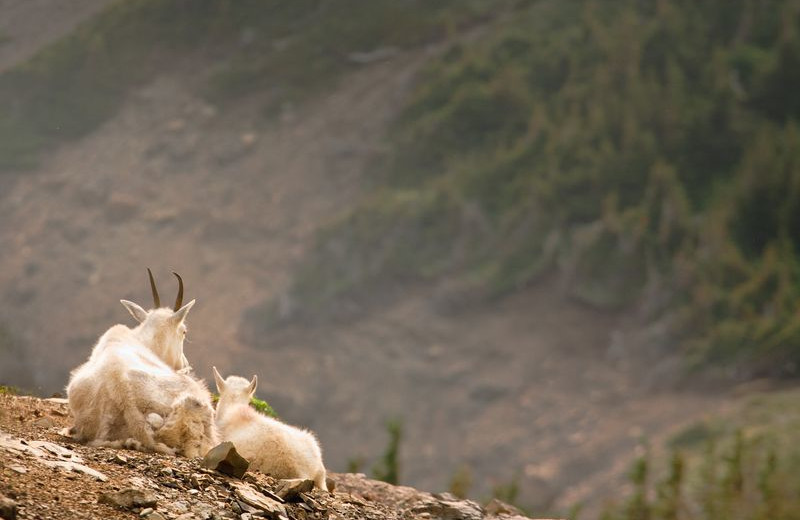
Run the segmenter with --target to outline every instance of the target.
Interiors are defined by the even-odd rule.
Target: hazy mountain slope
[[[53,391],[63,384],[66,370],[83,358],[98,332],[113,321],[128,320],[117,299],[127,297],[146,302],[149,298],[144,265],[153,266],[165,293],[175,290],[168,269],[178,270],[187,279],[187,297],[197,297],[200,303],[194,313],[190,351],[234,353],[241,348],[236,337],[241,311],[281,287],[286,271],[302,250],[304,238],[325,215],[337,212],[360,187],[356,181],[363,165],[376,151],[392,98],[402,94],[415,62],[402,59],[353,76],[347,88],[335,92],[283,121],[258,131],[254,114],[247,104],[221,115],[211,106],[185,93],[193,75],[163,77],[135,93],[115,119],[78,143],[57,150],[35,174],[28,175],[3,193],[3,242],[12,245],[2,251],[3,320],[17,325],[12,329],[29,346],[34,360],[50,352],[54,341],[67,351],[64,361],[55,365],[37,362],[36,384]],[[74,306],[63,304],[57,294],[82,303],[78,317]]]
[[[305,318],[341,310],[332,300],[354,300],[412,280],[433,284],[446,280],[462,301],[487,301],[558,274],[572,298],[600,308],[646,307],[653,321],[665,320],[670,343],[696,365],[711,366],[728,377],[795,376],[800,356],[800,238],[796,224],[800,214],[800,103],[800,8],[794,0],[688,2],[544,1],[520,3],[514,15],[470,42],[455,45],[426,68],[391,132],[391,151],[378,168],[382,181],[345,214],[319,231],[311,254],[297,267],[291,293],[295,315]],[[264,305],[262,320],[280,323],[274,306]]]
[[[677,390],[652,377],[660,371],[668,381],[675,375],[662,353],[652,351],[650,361],[628,355],[624,323],[619,315],[597,311],[569,302],[554,284],[546,283],[503,301],[458,312],[447,312],[426,287],[417,285],[394,304],[376,305],[362,318],[311,327],[302,323],[265,336],[263,351],[248,355],[252,366],[262,367],[265,391],[278,410],[300,422],[312,425],[331,446],[326,455],[335,467],[343,467],[348,458],[366,456],[370,465],[386,440],[373,435],[389,419],[402,418],[407,436],[401,451],[403,478],[429,489],[447,489],[450,477],[463,465],[471,469],[476,496],[485,496],[493,486],[510,483],[517,475],[521,502],[533,506],[551,504],[563,509],[579,501],[588,501],[590,511],[621,487],[634,448],[644,436],[655,440],[669,435],[675,428],[722,406],[725,400],[712,394]]]
[[[407,437],[402,447],[401,480],[426,488],[441,489],[464,462],[472,468],[477,496],[518,476],[523,504],[565,506],[580,498],[596,502],[618,488],[633,448],[642,434],[656,438],[725,402],[713,395],[673,391],[674,360],[661,363],[661,331],[635,336],[637,311],[597,311],[571,300],[560,284],[548,281],[524,288],[508,298],[478,302],[424,283],[401,284],[388,294],[382,287],[361,300],[333,299],[333,307],[361,306],[358,312],[321,320],[297,320],[278,330],[264,326],[265,301],[293,307],[290,278],[313,245],[314,232],[340,220],[368,188],[384,178],[376,169],[393,142],[387,138],[390,125],[407,102],[421,66],[447,48],[440,40],[424,43],[351,57],[336,53],[348,66],[300,99],[278,97],[266,86],[217,102],[196,88],[229,62],[215,53],[190,53],[129,89],[105,122],[85,135],[41,149],[40,165],[26,173],[4,174],[0,203],[0,318],[25,348],[33,375],[33,389],[47,392],[62,388],[69,369],[83,361],[96,337],[113,322],[131,323],[118,299],[149,300],[144,266],[153,267],[167,300],[174,287],[168,271],[177,269],[187,281],[187,297],[199,299],[191,315],[187,354],[203,376],[213,362],[223,371],[260,374],[260,396],[271,401],[281,417],[316,429],[333,469],[342,469],[349,458],[363,455],[369,465],[383,446],[382,423],[393,416],[403,418]],[[21,374],[5,363],[0,368],[0,381],[14,380]],[[283,48],[286,40],[264,41],[264,48]],[[491,21],[482,20],[472,30],[492,30]],[[467,31],[447,36],[460,40]]]
[[[74,0],[66,3],[49,0],[0,0],[0,72],[29,57],[46,44],[68,33],[79,23],[112,2],[114,0]]]

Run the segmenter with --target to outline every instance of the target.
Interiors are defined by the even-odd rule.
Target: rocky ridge
[[[200,459],[189,459],[125,450],[89,447],[76,443],[58,432],[70,422],[66,401],[62,399],[44,399],[0,394],[0,519],[105,518],[109,519],[140,518],[151,520],[188,520],[269,518],[282,520],[337,519],[416,519],[481,520],[486,519],[525,520],[523,513],[509,505],[494,501],[485,506],[447,494],[433,494],[406,487],[370,480],[362,474],[331,474],[334,491],[311,490],[307,480],[280,481],[259,473],[248,472],[240,479],[206,468]]]

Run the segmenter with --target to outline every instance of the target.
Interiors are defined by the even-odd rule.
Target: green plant
[[[262,414],[272,417],[277,418],[277,415],[271,406],[267,402],[260,399],[256,397],[252,397],[250,401],[250,405],[257,411]]]
[[[519,484],[519,480],[520,478],[519,473],[515,473],[513,477],[507,482],[495,485],[492,489],[492,497],[512,505],[518,506],[519,492],[520,491]]]
[[[454,473],[449,484],[449,492],[458,497],[463,499],[468,497],[473,483],[473,476],[472,471],[468,465],[462,464]]]
[[[356,456],[348,459],[346,472],[351,473],[360,473],[364,467],[365,461],[362,456]]]
[[[402,440],[402,421],[395,419],[387,422],[386,427],[389,439],[386,449],[378,462],[372,468],[373,478],[392,484],[399,484],[400,469],[399,454],[400,444]]]
[[[623,504],[610,506],[602,517],[607,520],[711,520],[721,518],[736,520],[752,519],[793,520],[800,518],[800,511],[795,498],[800,486],[797,472],[800,456],[796,443],[781,444],[781,457],[777,455],[776,443],[784,432],[773,430],[770,436],[748,435],[741,428],[731,433],[716,435],[702,448],[683,453],[674,452],[665,460],[667,467],[663,477],[652,485],[650,476],[653,459],[647,456],[637,459],[630,474],[633,491]],[[796,431],[785,432],[796,438]]]
[[[667,520],[677,520],[683,511],[683,497],[682,495],[685,476],[685,461],[682,455],[678,452],[673,452],[669,464],[669,472],[665,479],[659,483],[656,489],[656,501],[653,507],[653,516],[660,519]]]
[[[629,475],[630,480],[634,488],[633,492],[623,509],[623,513],[625,520],[649,520],[651,517],[651,511],[652,507],[649,501],[648,493],[649,481],[649,461],[647,456],[640,456],[634,463]]]
[[[20,389],[14,386],[2,385],[0,385],[0,395],[20,395],[21,392]]]
[[[258,412],[265,415],[275,418],[279,418],[271,406],[265,401],[253,396],[250,401],[250,406]],[[219,394],[212,393],[212,402],[216,404],[219,400]]]

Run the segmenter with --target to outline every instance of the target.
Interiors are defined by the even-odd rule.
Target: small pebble
[[[50,418],[51,417],[45,416],[33,422],[33,425],[42,428],[51,428],[55,426],[55,425],[54,421]]]
[[[118,454],[117,454],[112,458],[112,462],[123,465],[127,464],[128,460],[127,458],[122,455]]]

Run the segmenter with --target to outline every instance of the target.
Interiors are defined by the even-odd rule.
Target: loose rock
[[[314,488],[314,484],[313,480],[307,479],[285,479],[279,481],[276,491],[277,496],[288,502],[297,501],[299,494],[309,492]]]
[[[511,505],[494,498],[484,507],[486,514],[493,516],[507,515],[508,516],[523,516],[523,512],[517,508]]]
[[[469,500],[449,500],[450,496],[446,496],[442,499],[434,500],[427,500],[412,508],[412,512],[416,514],[422,514],[427,513],[435,518],[443,520],[482,520],[484,515],[480,505],[473,501]]]
[[[122,455],[118,454],[115,454],[112,459],[112,462],[122,465],[126,465],[128,463],[128,459]]]
[[[276,518],[280,515],[285,515],[286,511],[285,507],[277,501],[272,499],[257,491],[247,484],[238,482],[233,482],[236,496],[243,502],[248,505],[256,508],[271,518]]]
[[[120,491],[102,493],[98,499],[98,503],[105,503],[121,509],[131,509],[141,507],[152,507],[156,505],[157,499],[155,495],[149,491],[145,491],[133,488],[127,488]]]
[[[33,422],[33,425],[42,428],[51,428],[55,426],[55,424],[52,418],[48,416],[45,416],[40,418]]]
[[[4,520],[15,520],[17,517],[17,503],[13,500],[4,496],[5,495],[0,494],[0,517]]]
[[[205,456],[201,464],[203,467],[217,471],[237,478],[241,478],[247,470],[250,463],[237,452],[232,442],[226,441],[211,449]]]

